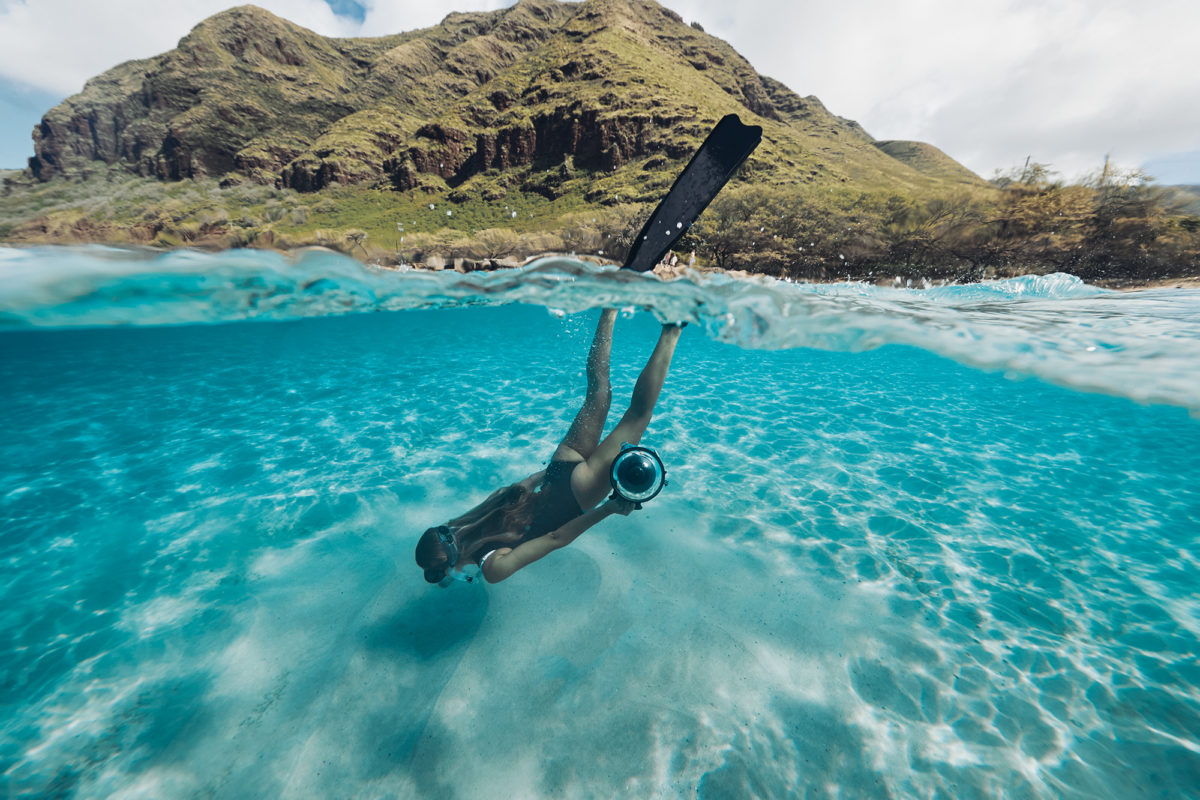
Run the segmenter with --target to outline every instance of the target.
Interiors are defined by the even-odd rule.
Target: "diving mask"
[[[436,530],[437,536],[447,555],[447,569],[445,575],[435,584],[440,588],[447,588],[456,582],[473,583],[478,582],[481,577],[481,568],[475,564],[466,564],[462,570],[453,569],[459,558],[459,550],[454,538],[452,530],[447,526],[439,526]]]

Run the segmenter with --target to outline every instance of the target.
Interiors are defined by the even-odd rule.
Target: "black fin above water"
[[[680,238],[715,197],[737,169],[762,141],[762,127],[744,125],[735,113],[721,119],[697,151],[633,242],[623,268],[643,272],[652,269]]]

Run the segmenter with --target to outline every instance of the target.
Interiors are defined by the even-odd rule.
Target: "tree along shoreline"
[[[887,276],[960,282],[1057,272],[1073,274],[1092,284],[1114,286],[1139,285],[1200,276],[1200,202],[1195,194],[1156,187],[1139,171],[1104,170],[1079,184],[1069,185],[1052,179],[1048,168],[1035,164],[993,179],[994,197],[969,192],[917,202],[898,197],[859,197],[856,202],[823,214],[810,200],[773,188],[739,187],[717,199],[689,235],[721,268],[746,269],[747,253],[754,253],[755,271],[808,280],[847,278],[869,280]]]

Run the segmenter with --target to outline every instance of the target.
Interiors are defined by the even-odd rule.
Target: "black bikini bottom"
[[[583,511],[573,493],[570,478],[574,469],[581,461],[558,460],[549,462],[539,492],[539,500],[530,523],[531,538],[556,529],[570,520],[582,515]]]

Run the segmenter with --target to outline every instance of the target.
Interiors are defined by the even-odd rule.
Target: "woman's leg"
[[[591,508],[606,496],[610,488],[608,473],[613,459],[618,455],[622,443],[638,444],[648,425],[665,380],[681,331],[679,325],[664,325],[654,350],[636,382],[629,407],[616,427],[572,473],[572,487],[582,508]]]
[[[603,309],[586,362],[587,389],[584,402],[567,433],[552,457],[555,460],[583,460],[590,456],[597,446],[606,420],[611,402],[611,387],[609,377],[609,367],[613,328],[616,316],[616,309]]]

